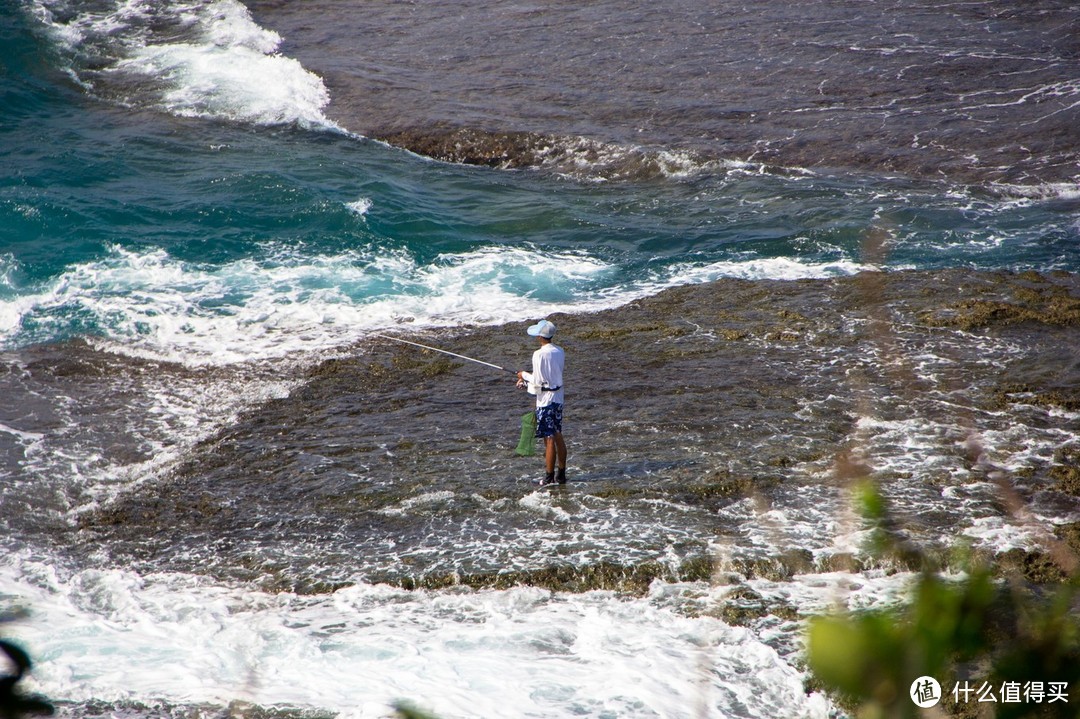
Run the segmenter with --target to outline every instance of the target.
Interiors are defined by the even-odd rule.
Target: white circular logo
[[[909,693],[913,702],[918,706],[922,708],[927,708],[932,707],[938,704],[942,697],[941,692],[941,687],[938,681],[932,677],[928,676],[922,676],[915,680],[911,685]]]

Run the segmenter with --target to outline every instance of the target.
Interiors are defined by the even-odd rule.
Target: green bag
[[[531,456],[535,455],[535,446],[536,416],[534,411],[530,411],[521,417],[521,433],[519,443],[514,453],[521,456]]]

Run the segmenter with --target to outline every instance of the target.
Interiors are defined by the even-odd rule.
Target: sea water
[[[725,583],[656,581],[643,596],[536,588],[412,590],[371,580],[425,568],[438,572],[533,570],[544,567],[556,545],[568,563],[678,561],[686,545],[751,558],[793,545],[821,555],[852,550],[861,538],[820,461],[795,466],[767,509],[748,499],[713,511],[664,495],[639,502],[597,495],[566,501],[519,486],[513,499],[422,485],[421,470],[401,470],[378,513],[394,530],[361,538],[325,521],[305,496],[241,497],[257,518],[235,530],[270,533],[238,550],[236,536],[192,530],[165,548],[151,536],[88,545],[79,522],[127,497],[167,494],[175,472],[189,478],[244,474],[247,464],[193,470],[185,464],[264,405],[292,397],[321,362],[367,352],[373,333],[491,326],[621,307],[671,287],[735,278],[756,282],[844,277],[866,270],[1080,271],[1076,55],[1066,52],[1077,9],[1050,2],[1027,18],[989,4],[970,15],[892,4],[809,24],[774,7],[755,15],[734,6],[651,14],[617,1],[594,7],[437,3],[410,9],[394,4],[183,2],[12,0],[0,12],[0,383],[0,607],[27,615],[4,627],[37,661],[32,685],[72,715],[186,715],[194,706],[222,714],[245,703],[306,713],[378,718],[403,699],[443,716],[774,717],[828,716],[835,709],[823,694],[804,692],[799,619],[841,600],[854,607],[888,604],[903,596],[904,574],[822,572],[746,581],[759,596],[794,607],[796,616],[768,612],[748,626],[730,624],[717,610],[732,587]],[[919,529],[927,539],[961,533],[989,549],[1030,548],[1078,508],[1045,498],[1032,525],[1013,522],[991,509],[993,489],[969,477],[951,447],[964,440],[941,410],[956,398],[944,393],[919,400],[887,395],[852,430],[878,458],[878,471],[906,482],[901,509],[916,515],[954,498],[958,514]],[[994,457],[1016,469],[1052,466],[1057,448],[1080,444],[1076,416],[1014,410],[1003,423],[986,412],[975,419]],[[1002,340],[956,336],[940,348],[904,347],[922,378],[952,378],[950,343],[993,364],[1024,352]],[[448,131],[474,156],[528,133],[528,152],[474,165],[419,154]],[[248,565],[334,581],[334,591],[272,590]],[[298,465],[314,475],[334,446],[318,430]],[[822,385],[842,346],[800,359]],[[663,474],[659,460],[630,456],[627,483]],[[803,406],[807,428],[784,439],[812,443],[819,397]],[[254,453],[285,448],[288,438],[256,433]],[[966,479],[943,491],[923,474],[928,469]],[[574,461],[587,468],[588,442],[577,436]],[[498,464],[479,443],[477,464]],[[332,479],[339,493],[360,477]]]

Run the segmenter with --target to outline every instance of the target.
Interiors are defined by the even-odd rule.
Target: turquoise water
[[[13,348],[85,335],[102,337],[174,358],[234,360],[268,351],[261,338],[273,323],[276,346],[324,347],[362,336],[361,332],[407,321],[417,326],[527,319],[551,311],[608,307],[671,285],[728,276],[798,278],[850,273],[873,263],[863,255],[863,239],[873,225],[888,232],[886,251],[876,263],[890,268],[1078,269],[1076,194],[1047,187],[1043,198],[1001,196],[975,188],[851,173],[830,176],[802,171],[778,171],[737,163],[705,163],[648,181],[591,182],[536,170],[499,171],[431,161],[330,127],[239,122],[226,116],[183,118],[153,106],[105,101],[75,83],[44,30],[10,6],[3,16],[4,159],[0,202],[0,347]]]

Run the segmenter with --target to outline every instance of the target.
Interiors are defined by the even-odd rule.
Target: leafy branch
[[[965,570],[952,578],[944,575],[923,555],[922,568],[913,585],[910,602],[901,608],[839,612],[811,619],[808,630],[807,662],[815,677],[837,696],[848,711],[860,718],[900,719],[926,716],[908,694],[915,679],[928,676],[940,681],[942,706],[955,716],[992,716],[1002,719],[1018,717],[1076,717],[1080,700],[1080,622],[1074,614],[1078,586],[1074,578],[1041,592],[1017,579],[996,579],[988,567],[968,556],[959,561]],[[905,545],[889,524],[889,506],[871,484],[857,485],[861,515],[871,525],[875,553],[918,551]],[[1009,701],[979,702],[965,691],[981,685],[1000,693],[1002,687],[1067,687],[1060,701]]]

